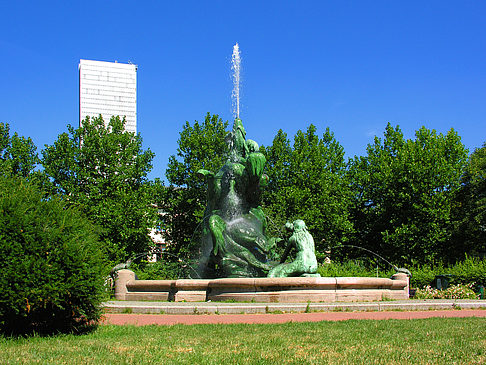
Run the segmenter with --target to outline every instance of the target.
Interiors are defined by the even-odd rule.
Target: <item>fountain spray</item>
[[[233,47],[233,51],[231,64],[231,68],[233,72],[232,76],[233,82],[232,101],[233,109],[233,113],[234,117],[239,119],[240,105],[240,75],[241,59],[240,55],[239,46],[237,42]]]

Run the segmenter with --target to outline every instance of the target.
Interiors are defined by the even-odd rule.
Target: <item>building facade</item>
[[[126,122],[125,129],[130,132],[137,133],[137,96],[136,92],[137,84],[137,66],[132,64],[127,64],[115,62],[107,62],[81,59],[79,65],[79,99],[80,123],[88,116],[98,116],[101,114],[107,124],[112,116],[120,116],[121,119],[126,118]]]

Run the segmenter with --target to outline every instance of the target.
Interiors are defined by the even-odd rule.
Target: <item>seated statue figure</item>
[[[279,265],[270,270],[268,277],[284,277],[307,276],[317,277],[321,276],[317,272],[317,260],[315,254],[315,247],[313,238],[307,230],[307,228],[303,220],[297,220],[292,223],[287,223],[286,228],[293,233],[289,239],[286,249],[282,257]],[[297,252],[295,260],[290,263],[284,263],[289,253],[292,248],[295,248]]]

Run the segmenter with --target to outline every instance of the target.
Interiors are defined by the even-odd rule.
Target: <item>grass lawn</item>
[[[32,363],[55,364],[162,364],[166,363],[207,364],[347,364],[351,363],[366,364],[486,364],[486,319],[476,318],[432,318],[419,320],[352,320],[340,322],[296,323],[255,325],[242,324],[228,325],[187,325],[135,327],[131,326],[102,326],[90,334],[78,336],[70,335],[13,339],[0,337],[0,364]]]

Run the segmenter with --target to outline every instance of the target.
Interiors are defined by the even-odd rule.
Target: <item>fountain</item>
[[[218,301],[231,300],[266,302],[321,302],[394,299],[408,299],[408,276],[403,273],[397,273],[391,279],[379,278],[322,278],[317,272],[317,263],[313,238],[302,220],[287,223],[286,227],[292,234],[288,240],[285,252],[279,263],[275,250],[277,244],[282,238],[266,236],[267,219],[260,205],[260,192],[269,179],[264,173],[266,158],[259,150],[257,142],[246,138],[246,131],[239,116],[240,106],[240,56],[238,43],[233,48],[232,64],[233,76],[233,110],[235,118],[232,130],[228,135],[229,155],[223,166],[216,172],[200,169],[197,175],[205,180],[207,185],[207,204],[201,242],[202,255],[198,270],[202,279],[156,280],[136,280],[133,272],[125,269],[119,270],[115,286],[116,299],[129,300]],[[285,262],[291,248],[296,250],[296,259],[289,263]]]
[[[233,71],[232,75],[233,83],[232,100],[233,108],[233,113],[234,119],[239,119],[240,105],[240,84],[241,78],[240,80],[241,59],[240,55],[239,46],[237,42],[233,48],[231,68],[232,72]]]

